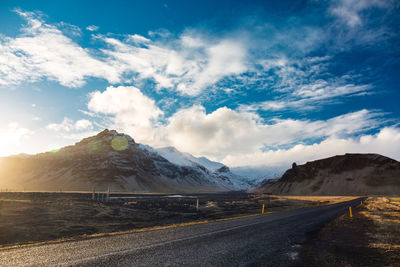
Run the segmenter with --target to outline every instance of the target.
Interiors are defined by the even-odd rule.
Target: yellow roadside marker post
[[[353,208],[349,207],[349,214],[351,219],[353,217],[352,213],[352,209]]]
[[[262,208],[262,214],[264,214],[264,207],[265,207],[263,203]]]

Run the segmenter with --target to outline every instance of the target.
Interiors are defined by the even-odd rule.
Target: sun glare
[[[113,139],[111,143],[112,148],[117,151],[121,151],[127,149],[129,145],[128,142],[127,138],[123,136],[118,136],[114,138]]]

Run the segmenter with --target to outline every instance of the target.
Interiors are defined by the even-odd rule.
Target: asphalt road
[[[289,266],[294,263],[301,243],[305,241],[306,233],[317,230],[325,223],[347,211],[349,206],[357,206],[361,199],[332,205],[309,208],[238,219],[159,230],[104,237],[78,241],[60,243],[6,250],[0,252],[0,266],[7,266],[118,266],[271,266]]]

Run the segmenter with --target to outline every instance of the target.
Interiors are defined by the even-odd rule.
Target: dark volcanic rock
[[[278,181],[272,184],[267,184],[259,186],[258,191],[280,194],[281,193],[289,194],[322,195],[347,195],[380,194],[400,195],[400,163],[387,157],[376,154],[346,154],[309,162],[303,165],[295,165],[290,169],[288,169]]]

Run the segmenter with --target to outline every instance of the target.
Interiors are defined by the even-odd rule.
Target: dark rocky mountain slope
[[[400,162],[378,154],[346,154],[309,162],[303,165],[299,165],[293,164],[292,168],[286,171],[280,179],[273,183],[266,183],[255,189],[255,191],[276,194],[309,195],[400,195]]]

